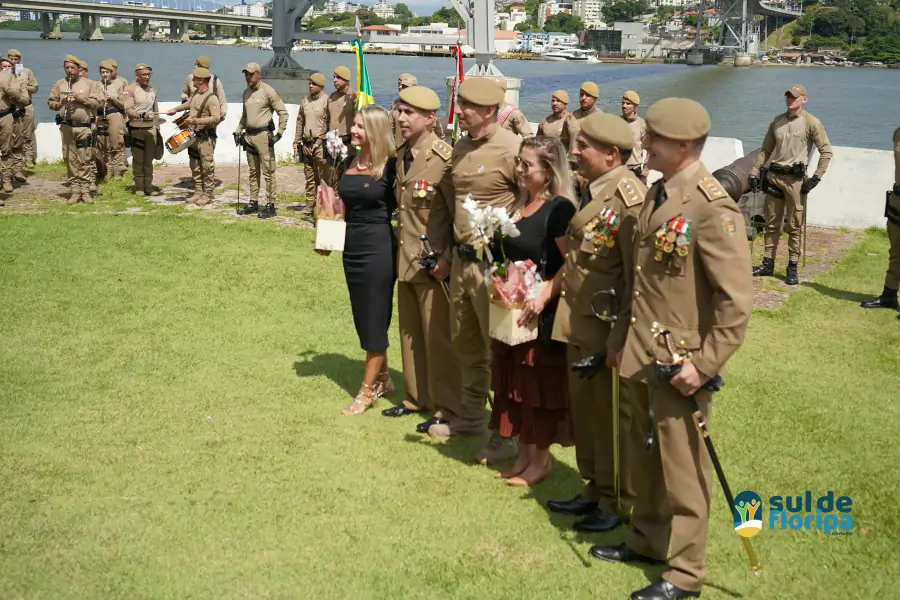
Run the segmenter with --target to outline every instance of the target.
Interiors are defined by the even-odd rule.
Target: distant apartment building
[[[573,0],[563,1],[544,2],[539,5],[538,12],[538,26],[542,28],[550,17],[558,13],[573,14]]]
[[[372,7],[372,12],[380,18],[384,19],[388,19],[393,18],[395,14],[393,7],[384,0],[379,0],[379,2]]]
[[[500,30],[514,30],[516,25],[520,23],[524,23],[527,19],[527,15],[524,6],[510,6],[507,12],[499,12],[495,13],[495,27]]]
[[[250,17],[257,17],[261,18],[266,16],[266,5],[262,2],[257,2],[257,3],[250,5],[245,4],[235,5],[229,8],[229,14]]]
[[[597,28],[603,26],[605,23],[602,12],[603,7],[607,3],[603,0],[574,0],[573,5],[573,12],[574,16],[580,17],[587,28]]]
[[[682,8],[687,4],[687,0],[654,0],[652,6],[658,7],[669,6],[667,7]],[[694,4],[693,2],[690,4]]]

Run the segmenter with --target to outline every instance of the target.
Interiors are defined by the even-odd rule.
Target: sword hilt
[[[614,323],[617,321],[618,305],[618,298],[614,287],[607,290],[600,290],[593,295],[591,301],[591,309],[595,316],[602,321],[609,323]],[[595,301],[600,296],[609,296],[609,310],[600,312],[595,306]]]
[[[434,251],[426,234],[422,234],[419,238],[423,245],[427,257],[432,257],[436,256]]]

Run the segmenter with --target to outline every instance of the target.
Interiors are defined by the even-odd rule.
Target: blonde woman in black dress
[[[392,318],[394,285],[397,278],[396,264],[397,241],[390,220],[394,208],[395,148],[389,113],[380,107],[369,104],[356,115],[351,131],[351,143],[360,149],[358,154],[346,160],[339,182],[339,193],[346,206],[347,231],[343,259],[343,267],[349,292],[354,323],[362,349],[366,351],[366,362],[360,391],[351,404],[341,412],[346,415],[358,415],[370,408],[376,399],[395,390],[389,375],[387,358],[388,332]]]

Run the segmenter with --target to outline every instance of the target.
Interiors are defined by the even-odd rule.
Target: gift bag
[[[316,225],[316,233],[315,250],[343,251],[346,237],[346,223],[344,219],[346,208],[343,202],[333,188],[321,183],[317,188],[316,202],[314,209],[314,214]]]

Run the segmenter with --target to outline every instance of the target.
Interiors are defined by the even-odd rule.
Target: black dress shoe
[[[629,563],[634,562],[641,562],[653,565],[665,564],[665,561],[648,557],[638,553],[630,548],[624,543],[612,546],[592,546],[589,551],[590,555],[596,558],[613,562]]]
[[[421,423],[416,426],[416,431],[420,433],[427,434],[429,428],[433,425],[448,424],[448,421],[437,417],[433,417]]]
[[[796,262],[789,262],[786,270],[785,285],[795,286],[799,284],[798,271]]]
[[[382,411],[382,415],[388,417],[399,417],[417,413],[419,411],[415,411],[408,409],[405,405],[401,404],[396,406],[386,409]]]
[[[888,290],[886,287],[880,296],[870,300],[864,301],[859,305],[864,308],[885,308],[897,310],[900,306],[898,302],[897,292],[894,290]]]
[[[664,579],[659,579],[647,587],[632,593],[629,597],[633,600],[676,600],[684,598],[696,598],[700,597],[700,592],[692,592],[680,589]]]
[[[578,516],[590,514],[596,510],[598,503],[594,501],[585,500],[580,494],[570,500],[549,500],[546,507],[552,512]]]
[[[597,533],[609,531],[618,527],[622,524],[622,520],[619,515],[608,513],[598,509],[583,519],[575,523],[572,528],[576,531],[590,533]]]

